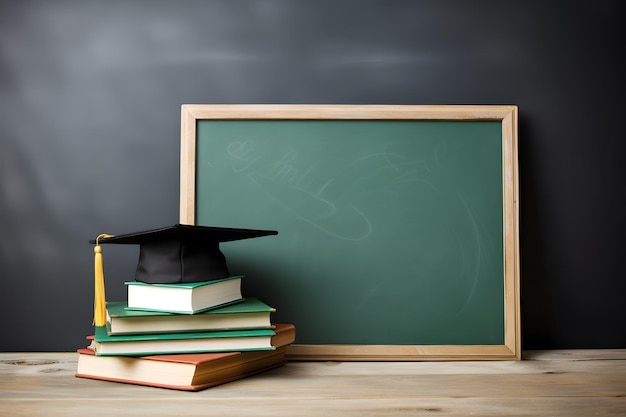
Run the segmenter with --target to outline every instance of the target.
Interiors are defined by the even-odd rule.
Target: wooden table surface
[[[291,362],[280,368],[255,376],[198,392],[185,392],[84,379],[74,377],[77,360],[77,353],[0,353],[0,416],[89,416],[239,416],[500,416],[626,416],[626,350],[561,350],[525,352],[520,362]]]

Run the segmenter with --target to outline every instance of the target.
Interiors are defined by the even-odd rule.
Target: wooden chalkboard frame
[[[186,104],[181,106],[180,220],[184,224],[195,224],[196,180],[196,125],[199,120],[406,120],[500,121],[502,126],[503,241],[504,255],[503,279],[504,283],[504,344],[498,345],[292,345],[288,357],[293,360],[377,360],[400,361],[435,360],[519,360],[521,356],[520,300],[519,224],[518,157],[518,106],[498,106],[486,105],[466,106],[462,105],[438,106],[409,105],[224,105]]]

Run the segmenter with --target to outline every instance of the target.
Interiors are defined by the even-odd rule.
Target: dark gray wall
[[[525,348],[583,348],[626,347],[625,305],[626,277],[623,266],[624,200],[623,150],[624,74],[618,1],[561,2],[342,0],[123,1],[1,1],[0,5],[0,350],[73,350],[84,345],[84,336],[91,332],[93,274],[91,238],[102,232],[121,233],[174,224],[178,219],[178,196],[180,104],[188,103],[518,104],[520,111],[520,144],[523,344]],[[124,297],[122,282],[134,273],[135,253],[107,247],[106,269],[109,300]]]

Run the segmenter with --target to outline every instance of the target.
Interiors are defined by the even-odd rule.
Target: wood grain
[[[0,353],[0,416],[110,416],[114,414],[141,416],[247,416],[452,416],[472,415],[481,416],[626,416],[626,350],[567,350],[524,352],[522,361],[402,362],[291,362],[282,367],[257,376],[194,393],[75,378],[77,353]]]

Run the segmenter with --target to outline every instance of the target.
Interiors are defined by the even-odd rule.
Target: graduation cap
[[[186,225],[177,224],[172,226],[156,229],[120,235],[102,234],[90,242],[95,245],[95,283],[94,322],[96,326],[104,324],[106,311],[105,310],[104,283],[101,244],[122,244],[139,245],[140,253],[134,280],[152,284],[190,283],[225,278],[230,276],[225,257],[218,247],[220,243],[272,235],[276,235],[278,231]]]

